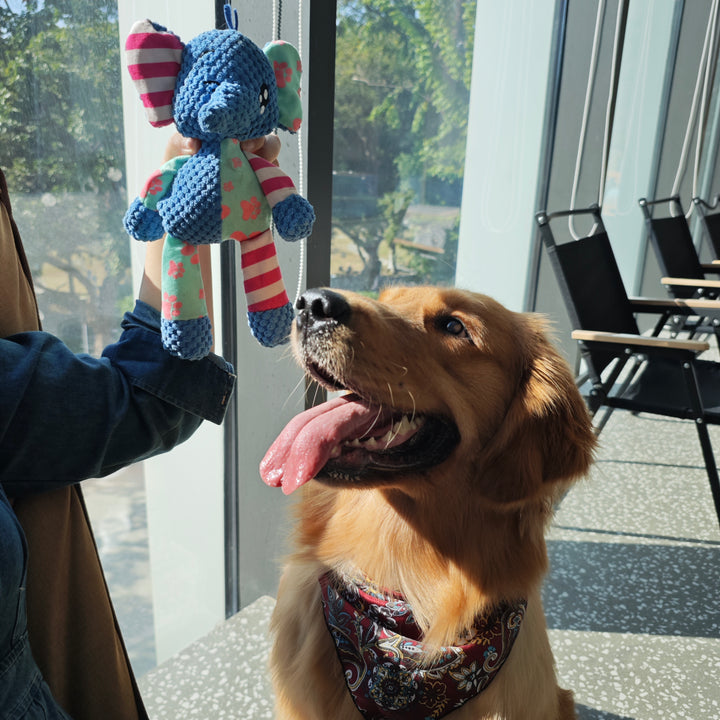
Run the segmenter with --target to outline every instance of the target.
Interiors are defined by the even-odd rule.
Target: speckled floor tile
[[[720,676],[720,657],[717,640],[706,638],[674,637],[603,632],[552,631],[550,635],[562,684],[574,690],[580,720],[594,720],[602,718],[625,720],[708,720],[720,718],[720,692],[717,687]]]
[[[272,689],[267,671],[268,643],[268,622],[275,601],[271,598],[262,597],[179,654],[161,665],[140,679],[139,686],[151,720],[264,720],[273,718]]]
[[[589,478],[574,486],[558,510],[548,541],[551,567],[543,592],[552,643],[562,684],[575,692],[580,720],[706,720],[720,718],[720,533],[694,424],[616,412],[603,432],[597,462]],[[710,428],[716,454],[720,458],[720,429]]]

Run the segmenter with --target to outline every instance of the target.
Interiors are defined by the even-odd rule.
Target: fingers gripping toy
[[[179,37],[147,19],[134,24],[126,44],[129,69],[153,126],[174,123],[181,134],[203,141],[197,155],[174,158],[153,174],[127,212],[123,224],[130,235],[139,240],[155,240],[167,233],[163,254],[162,307],[161,327],[164,346],[172,353],[187,359],[199,359],[209,352],[212,340],[196,245],[231,240],[239,240],[250,330],[260,343],[270,348],[287,340],[294,313],[285,290],[270,227],[272,219],[279,235],[290,242],[309,236],[315,218],[312,206],[298,194],[288,175],[259,156],[242,153],[239,142],[266,135],[279,127],[294,133],[300,126],[302,113],[299,92],[301,70],[299,54],[290,43],[271,42],[262,50],[237,30],[237,14],[225,7],[228,29],[207,31],[183,45]]]

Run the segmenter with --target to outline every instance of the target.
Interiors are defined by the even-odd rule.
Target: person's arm
[[[56,337],[44,332],[22,333],[0,341],[0,475],[0,479],[8,495],[21,495],[108,474],[134,462],[165,451],[189,438],[204,418],[221,423],[235,380],[231,367],[212,353],[201,361],[185,361],[170,355],[162,348],[159,332],[159,312],[139,300],[133,313],[127,313],[123,321],[124,331],[118,342],[106,348],[101,359],[74,354]]]
[[[181,361],[163,350],[159,333],[161,241],[148,244],[144,276],[135,310],[123,318],[123,332],[118,342],[106,348],[101,359],[73,354],[59,339],[42,332],[20,333],[0,341],[0,481],[9,495],[19,495],[110,473],[126,465],[167,450],[188,438],[205,418],[221,423],[234,382],[233,368],[214,355],[193,363]],[[166,157],[196,152],[200,142],[173,135],[166,149]]]

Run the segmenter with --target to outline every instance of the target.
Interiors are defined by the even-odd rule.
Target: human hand
[[[244,152],[248,152],[259,156],[276,165],[278,164],[277,159],[279,155],[281,147],[281,142],[279,137],[273,133],[265,136],[241,142],[241,148]]]
[[[276,164],[281,147],[280,138],[274,134],[267,135],[241,142],[241,147],[244,152],[249,152],[262,157],[268,161]],[[171,137],[167,143],[163,160],[165,162],[175,157],[183,155],[192,155],[198,152],[202,144],[198,139],[185,137],[176,132]]]
[[[163,163],[171,159],[183,155],[192,155],[198,152],[202,144],[199,139],[185,137],[176,131],[170,138],[166,146],[163,158]]]

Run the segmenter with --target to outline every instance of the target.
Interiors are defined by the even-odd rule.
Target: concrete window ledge
[[[165,662],[139,680],[140,690],[150,718],[154,720],[191,720],[195,717],[199,720],[264,720],[273,718],[273,697],[267,662],[269,650],[268,624],[275,600],[270,597],[261,597],[174,657]]]

